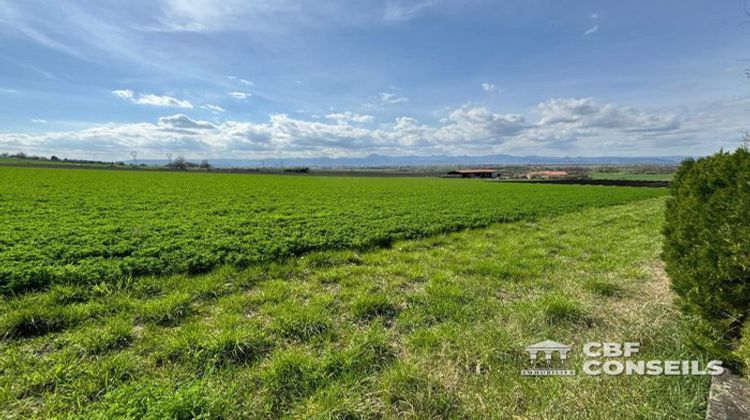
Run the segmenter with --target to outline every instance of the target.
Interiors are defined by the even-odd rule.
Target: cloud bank
[[[5,150],[47,154],[66,152],[77,155],[111,159],[125,156],[134,149],[143,157],[159,157],[168,152],[181,153],[190,156],[212,158],[222,157],[363,156],[370,154],[400,155],[461,154],[489,154],[496,153],[554,155],[587,155],[648,154],[645,150],[656,145],[659,150],[677,150],[695,141],[696,135],[708,127],[723,131],[726,139],[733,131],[721,118],[721,107],[681,117],[672,113],[647,111],[610,103],[600,103],[590,98],[556,98],[539,103],[525,115],[514,113],[500,113],[483,106],[469,104],[453,110],[437,121],[425,123],[408,116],[401,116],[389,121],[379,122],[372,116],[347,111],[327,114],[323,120],[312,121],[291,117],[286,114],[274,114],[262,122],[228,120],[211,122],[194,118],[183,113],[164,116],[153,122],[103,124],[76,131],[54,131],[39,133],[0,133],[0,147]],[[740,99],[723,105],[727,109],[734,109],[750,100]]]

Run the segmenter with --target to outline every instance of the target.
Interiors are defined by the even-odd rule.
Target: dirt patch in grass
[[[651,260],[644,266],[648,275],[647,279],[639,281],[631,286],[631,295],[625,298],[608,300],[604,307],[609,315],[603,318],[617,322],[618,318],[627,318],[635,322],[643,324],[663,322],[665,318],[672,318],[677,311],[673,304],[675,296],[670,286],[670,281],[664,269],[664,263],[660,260]]]

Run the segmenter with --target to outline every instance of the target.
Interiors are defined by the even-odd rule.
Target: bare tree
[[[173,154],[171,153],[167,153],[166,155],[168,159],[169,164],[171,164],[173,156]]]
[[[180,155],[179,155],[168,165],[172,168],[182,170],[187,170],[190,165],[190,164],[184,156]]]

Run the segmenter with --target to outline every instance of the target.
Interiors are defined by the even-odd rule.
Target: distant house
[[[448,172],[448,176],[454,177],[469,178],[493,178],[497,172],[493,169],[459,169],[452,171]]]
[[[545,179],[560,178],[568,176],[568,173],[565,171],[553,171],[547,170],[549,171],[541,171],[531,172],[527,173],[525,177],[528,179]]]

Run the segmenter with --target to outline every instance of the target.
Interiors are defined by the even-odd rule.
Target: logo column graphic
[[[531,362],[535,363],[539,361],[539,353],[543,354],[543,359],[547,366],[539,368],[535,367],[521,370],[521,374],[525,376],[571,376],[575,375],[575,371],[561,367],[550,367],[556,352],[561,365],[566,362],[568,353],[572,347],[550,340],[546,340],[529,346],[525,349],[529,354]]]

